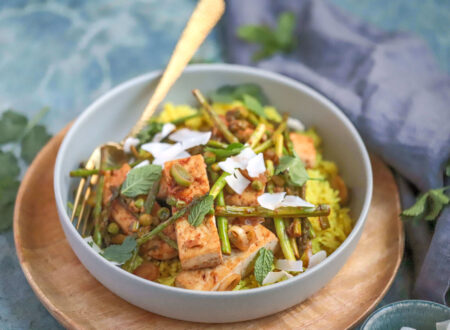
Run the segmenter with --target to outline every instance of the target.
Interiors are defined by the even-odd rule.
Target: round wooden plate
[[[126,302],[102,286],[83,266],[72,251],[65,237],[59,222],[53,192],[53,168],[58,148],[68,128],[66,128],[51,140],[38,155],[23,179],[17,198],[14,219],[14,235],[18,257],[26,277],[37,296],[53,316],[66,328],[133,329],[151,328],[164,329],[172,328],[179,329],[220,328],[246,329],[273,328],[342,329],[351,327],[363,319],[378,303],[391,285],[403,255],[404,239],[402,224],[399,218],[400,209],[397,187],[390,171],[383,162],[376,157],[372,157],[374,180],[374,189],[373,198],[366,225],[360,241],[347,263],[328,285],[304,302],[287,310],[271,316],[255,320],[230,324],[204,324],[187,322],[170,319],[145,311]]]

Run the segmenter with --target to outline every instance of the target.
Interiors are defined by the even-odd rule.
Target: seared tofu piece
[[[235,281],[248,275],[251,271],[253,266],[253,262],[259,250],[263,247],[274,251],[277,246],[278,240],[276,236],[269,230],[262,225],[255,226],[256,240],[246,251],[241,251],[233,249],[231,255],[223,257],[223,263],[213,268],[197,270],[181,271],[177,276],[175,280],[175,286],[189,289],[207,291],[217,291],[227,289],[230,280]]]
[[[290,137],[294,145],[294,149],[300,158],[306,165],[306,167],[311,168],[315,166],[317,153],[315,148],[313,139],[311,137],[298,133],[290,132]]]
[[[111,205],[111,216],[113,219],[119,226],[123,232],[127,235],[131,233],[134,223],[138,221],[135,216],[128,210],[126,206],[122,204],[122,202],[115,198]]]
[[[197,227],[191,226],[188,221],[188,215],[176,220],[176,233],[179,257],[182,269],[187,270],[218,266],[222,261],[221,247],[214,216],[207,216],[202,224]],[[206,171],[206,165],[202,155],[196,155],[188,158],[166,162],[163,171],[163,178],[167,191],[167,195],[188,203],[192,202],[194,198],[202,196],[209,192],[209,183]],[[184,187],[177,184],[170,174],[170,169],[176,162],[187,170],[193,178],[193,183],[188,187]]]
[[[104,185],[103,200],[103,204],[106,205],[110,200],[113,194],[112,189],[118,189],[125,180],[127,175],[131,168],[129,164],[125,162],[122,167],[116,170],[107,171],[104,176]]]

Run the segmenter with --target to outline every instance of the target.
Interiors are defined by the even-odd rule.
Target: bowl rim
[[[323,261],[309,270],[281,282],[253,289],[234,291],[204,291],[187,289],[169,286],[141,278],[115,266],[93,250],[81,236],[70,221],[60,189],[61,183],[59,174],[62,170],[63,155],[67,152],[67,146],[78,128],[82,125],[88,117],[110,99],[122,91],[145,82],[150,82],[161,75],[162,70],[157,70],[135,77],[120,84],[99,97],[84,110],[71,126],[59,148],[54,169],[54,189],[56,204],[60,215],[62,214],[71,234],[94,255],[96,259],[112,271],[117,271],[130,280],[159,289],[181,294],[195,296],[208,296],[212,297],[231,296],[235,297],[261,294],[265,292],[270,292],[289,285],[304,278],[311,277],[320,272],[334,259],[328,257],[340,255],[361,230],[365,223],[372,198],[373,182],[372,170],[369,155],[361,137],[352,123],[339,108],[331,100],[312,88],[301,82],[277,73],[257,68],[233,64],[216,63],[212,64],[196,64],[190,65],[183,71],[191,73],[212,71],[242,74],[252,77],[267,79],[302,92],[312,97],[317,101],[323,104],[339,118],[350,132],[356,143],[363,160],[364,171],[366,176],[366,186],[364,202],[360,213],[351,232],[340,246],[329,256]]]

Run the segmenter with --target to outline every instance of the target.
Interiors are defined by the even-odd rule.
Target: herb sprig
[[[429,221],[435,220],[437,218],[444,207],[450,203],[450,199],[445,193],[446,190],[450,188],[450,185],[442,188],[436,189],[432,189],[418,197],[414,205],[403,211],[401,214],[404,220],[417,219],[423,219]]]
[[[121,194],[127,197],[133,198],[142,195],[147,194],[154,184],[156,182],[160,180],[162,171],[162,167],[158,165],[150,164],[130,170],[121,188]]]
[[[275,170],[275,174],[277,175],[286,170],[288,170],[289,177],[292,183],[297,186],[303,186],[305,182],[309,179],[309,177],[304,164],[302,160],[297,156],[284,156],[280,158],[279,164]]]
[[[273,252],[265,248],[261,248],[258,253],[257,259],[256,259],[254,267],[254,275],[257,282],[258,282],[261,286],[263,281],[272,268],[274,257]]]
[[[133,253],[137,246],[137,243],[135,238],[131,236],[127,236],[122,244],[114,244],[109,246],[104,250],[102,255],[108,260],[122,264],[128,261],[132,257]]]
[[[211,195],[207,195],[203,197],[202,196],[199,200],[192,202],[196,204],[194,204],[191,209],[188,217],[188,221],[192,226],[197,227],[201,225],[202,224],[205,217],[213,208],[214,204],[214,197]]]

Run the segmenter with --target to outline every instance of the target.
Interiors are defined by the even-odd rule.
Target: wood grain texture
[[[398,215],[400,211],[397,187],[390,171],[383,162],[375,157],[371,157],[374,175],[374,189],[373,198],[366,225],[360,241],[346,264],[326,287],[302,303],[275,315],[251,321],[229,324],[201,324],[174,320],[150,313],[130,304],[113,294],[92,277],[75,256],[66,240],[58,219],[53,192],[53,168],[58,148],[68,128],[66,128],[51,140],[38,155],[25,176],[17,197],[14,219],[14,235],[17,252],[21,265],[27,279],[37,296],[54,317],[66,327],[76,329],[201,329],[289,329],[344,329],[355,325],[375,307],[389,288],[397,271],[403,254],[404,242],[403,227]]]

